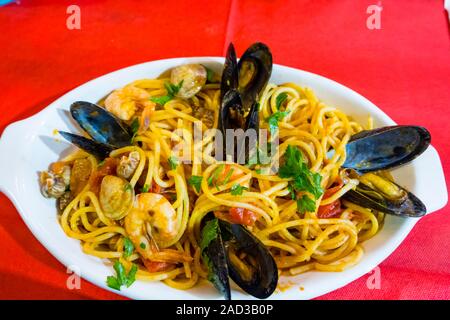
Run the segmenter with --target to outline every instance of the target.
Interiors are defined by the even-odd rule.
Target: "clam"
[[[200,91],[206,83],[207,79],[207,70],[203,65],[199,64],[186,64],[173,68],[171,72],[171,83],[174,85],[179,85],[180,87],[176,95],[176,96],[184,99],[188,99],[192,97]]]
[[[101,184],[99,196],[99,202],[103,212],[105,215],[107,217],[114,220],[119,220],[125,216],[131,208],[133,204],[134,194],[134,190],[127,180],[118,177],[116,176],[108,175],[103,178]]]
[[[226,299],[231,299],[229,277],[241,288],[250,295],[260,299],[264,299],[270,296],[276,288],[278,281],[278,270],[275,262],[272,256],[266,247],[244,227],[238,224],[231,224],[223,220],[215,218],[210,218],[203,227],[202,231],[201,246],[203,259],[208,268],[208,278],[220,292],[224,295]]]

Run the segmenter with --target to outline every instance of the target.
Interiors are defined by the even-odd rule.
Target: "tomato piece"
[[[319,206],[318,210],[317,215],[320,218],[331,218],[338,217],[342,211],[341,206],[341,202],[338,198],[337,200],[327,205]],[[330,197],[340,190],[343,186],[344,184],[341,178],[334,183],[338,184],[334,186],[327,189],[324,194],[323,199],[326,199]]]
[[[338,191],[342,188],[344,184],[342,180],[340,179],[335,182],[336,183],[338,184],[334,186],[327,189],[324,194],[323,199],[327,199],[328,198]]]
[[[161,193],[161,186],[154,181],[152,183],[151,192],[154,193],[159,193],[157,194]]]
[[[327,205],[321,206],[318,208],[317,217],[325,219],[338,217],[341,213],[342,211],[341,206],[341,202],[338,198],[337,200]]]
[[[92,180],[91,185],[91,190],[96,194],[100,193],[99,192],[101,183],[104,177],[108,175],[115,175],[116,171],[119,161],[118,159],[109,157],[105,159],[103,163],[98,167],[96,172]]]
[[[229,209],[229,218],[230,222],[234,223],[239,224],[250,226],[254,224],[257,218],[257,214],[252,211],[244,208],[234,207]]]
[[[159,272],[167,270],[175,264],[172,263],[156,261],[153,261],[144,259],[143,262],[147,270],[152,273],[157,272]]]
[[[232,181],[237,179],[241,177],[245,174],[242,170],[237,167],[227,164],[225,164],[223,169],[218,175],[215,181],[215,184],[220,185],[224,184],[226,182]]]

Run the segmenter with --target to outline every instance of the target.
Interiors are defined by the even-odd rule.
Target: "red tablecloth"
[[[126,66],[157,59],[185,56],[222,56],[230,40],[234,42],[239,54],[253,41],[263,41],[271,47],[275,62],[320,74],[335,80],[363,94],[401,124],[419,124],[429,128],[433,137],[433,144],[440,153],[446,173],[450,176],[449,111],[450,105],[450,47],[448,18],[443,8],[443,1],[415,0],[332,0],[272,1],[267,0],[201,1],[126,1],[110,0],[88,1],[20,1],[0,8],[0,133],[10,123],[32,115],[69,90],[95,77]],[[381,264],[381,289],[369,290],[366,285],[367,275],[342,288],[324,296],[320,299],[450,299],[450,210],[449,206],[423,218],[395,253]],[[32,235],[9,200],[0,194],[0,298],[116,299],[121,297],[82,280],[81,290],[70,291],[66,287],[67,271]],[[367,7],[373,4],[382,4],[381,30],[370,30],[366,27]],[[66,7],[75,3],[81,7],[81,30],[68,30],[66,26]]]

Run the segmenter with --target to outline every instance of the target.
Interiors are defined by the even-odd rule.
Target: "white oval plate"
[[[195,58],[180,58],[155,61],[132,66],[103,76],[89,82],[69,92],[32,117],[12,124],[5,129],[0,141],[0,190],[10,198],[33,234],[61,263],[80,271],[82,277],[102,288],[136,299],[217,299],[221,297],[209,283],[205,282],[190,290],[184,291],[173,289],[159,282],[148,282],[138,281],[129,288],[118,292],[107,287],[105,281],[107,276],[113,274],[113,269],[108,261],[84,254],[78,241],[67,237],[58,223],[56,214],[55,203],[42,197],[39,191],[38,178],[38,171],[45,169],[52,162],[60,158],[71,146],[54,135],[54,129],[76,132],[77,128],[71,121],[68,112],[70,104],[78,99],[95,102],[113,90],[137,79],[157,77],[162,72],[172,67],[187,63],[202,63],[218,70],[225,59],[212,57],[197,57]],[[363,259],[357,266],[340,273],[310,272],[291,278],[282,278],[279,282],[291,284],[290,288],[282,292],[275,292],[270,299],[311,299],[339,288],[369,272],[391,254],[408,234],[418,220],[410,218],[402,218],[387,216],[385,224],[379,234],[363,244],[365,253]],[[362,123],[366,123],[368,114],[373,115],[375,126],[393,125],[395,122],[368,100],[350,89],[333,81],[311,73],[279,65],[274,65],[271,83],[293,82],[312,88],[320,99],[331,106],[336,106]],[[396,180],[415,194],[425,203],[429,213],[442,208],[447,202],[446,186],[440,159],[435,149],[430,146],[425,153],[408,165],[393,171]],[[251,297],[236,288],[233,293],[233,299],[248,299]]]

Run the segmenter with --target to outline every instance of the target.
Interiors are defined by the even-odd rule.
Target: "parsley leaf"
[[[271,134],[274,134],[275,131],[278,130],[278,122],[282,120],[289,112],[290,111],[278,111],[274,113],[267,118],[266,121],[269,125],[269,127]]]
[[[112,276],[108,276],[107,279],[107,286],[113,289],[120,291],[120,288],[121,286],[116,277]]]
[[[171,169],[172,170],[176,169],[177,165],[178,165],[178,161],[177,158],[173,157],[169,157],[168,162]]]
[[[207,75],[207,82],[211,83],[214,82],[214,72],[210,69],[207,67],[203,65],[202,66],[206,69]]]
[[[230,191],[231,195],[242,195],[244,190],[248,190],[248,188],[240,185],[239,184],[235,184],[231,187]]]
[[[124,191],[127,191],[125,192],[130,191],[132,190],[132,185],[130,183],[126,183],[124,187]]]
[[[139,120],[136,116],[132,122],[130,126],[132,133],[135,134],[138,132],[139,128]]]
[[[218,219],[215,218],[206,222],[206,223],[202,230],[201,235],[200,247],[202,251],[206,249],[210,243],[218,237],[219,229]]]
[[[188,183],[194,187],[197,192],[200,192],[201,188],[202,176],[194,176],[196,175],[192,176],[188,179]]]
[[[141,191],[142,193],[146,193],[150,190],[150,186],[147,184],[146,184],[142,187]]]
[[[167,95],[163,96],[155,97],[151,97],[150,100],[162,106],[164,106],[168,101],[172,100],[177,93],[178,93],[182,86],[184,80],[181,80],[179,84],[177,85],[167,82],[164,85],[167,91]]]
[[[304,194],[301,198],[297,199],[297,208],[300,213],[303,214],[306,212],[311,212],[315,211],[316,206],[315,205],[315,201],[310,198],[309,196],[305,195]]]
[[[167,91],[169,96],[173,97],[178,93],[182,86],[184,80],[181,80],[179,84],[177,85],[167,82],[164,85]]]
[[[142,242],[140,244],[140,248],[145,249],[146,248],[146,244]]]
[[[118,281],[121,285],[125,283],[126,283],[126,279],[127,277],[125,269],[123,265],[123,264],[118,261],[116,261],[113,267],[116,272]]]
[[[118,261],[116,261],[113,267],[116,272],[116,277],[112,276],[108,276],[106,282],[109,287],[120,291],[121,286],[124,285],[129,288],[135,281],[135,277],[137,272],[137,267],[134,263],[128,273],[125,270],[124,266]]]
[[[124,257],[126,258],[130,256],[133,252],[134,250],[134,246],[132,242],[128,237],[124,238]]]
[[[125,282],[126,287],[130,287],[135,281],[135,278],[137,271],[138,270],[136,265],[134,264],[133,264],[127,276],[126,283]]]
[[[219,175],[223,170],[225,166],[225,164],[220,164],[214,171],[208,179],[208,185],[212,185],[213,181],[217,180],[217,179]]]
[[[286,100],[288,96],[286,92],[283,92],[277,96],[276,99],[276,106],[277,110],[281,110],[280,109],[282,105]]]
[[[234,171],[234,168],[230,168],[230,169],[225,177],[225,178],[222,183],[222,185],[224,185],[228,183]]]
[[[294,200],[296,192],[300,191],[307,192],[313,195],[316,200],[323,194],[323,189],[321,186],[322,176],[318,173],[311,172],[304,161],[301,151],[296,147],[289,145],[286,150],[285,155],[285,161],[284,165],[280,166],[278,174],[281,178],[292,178],[289,184],[288,188]],[[301,199],[297,199],[298,208],[301,213],[308,211],[315,211],[315,202],[306,195],[303,195]]]
[[[150,99],[151,101],[160,105],[163,106],[169,101],[173,99],[173,97],[168,95],[164,95],[166,96],[155,97],[151,97]]]

